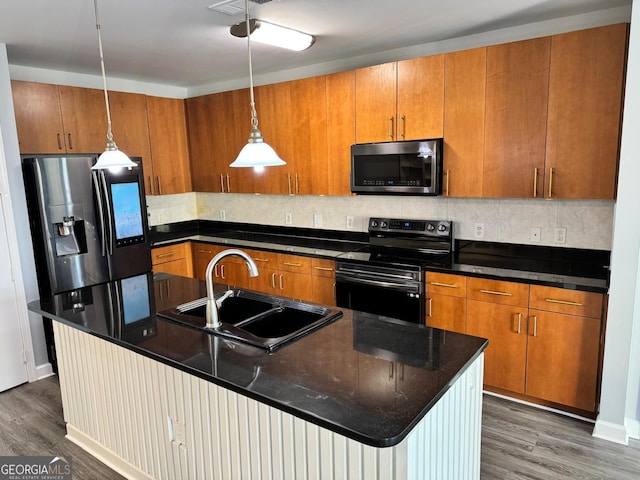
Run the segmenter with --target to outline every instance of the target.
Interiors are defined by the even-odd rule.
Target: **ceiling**
[[[250,2],[250,17],[262,19],[316,35],[316,42],[308,51],[294,52],[252,43],[254,70],[256,74],[288,70],[344,59],[357,58],[376,52],[429,43],[545,20],[630,5],[630,0],[401,0],[268,0],[262,4]],[[244,13],[229,15],[206,8],[223,0],[99,0],[99,9],[106,68],[108,76],[189,88],[194,86],[247,78],[246,40],[230,36],[229,26],[244,20]],[[100,73],[93,0],[1,0],[0,5],[0,43],[6,43],[9,64],[96,75]],[[236,5],[243,9],[244,0],[234,0]]]

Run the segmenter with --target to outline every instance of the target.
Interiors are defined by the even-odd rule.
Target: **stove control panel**
[[[444,220],[420,220],[384,218],[372,217],[369,221],[369,232],[378,234],[383,233],[401,233],[419,236],[425,236],[448,237],[452,235],[452,222]]]

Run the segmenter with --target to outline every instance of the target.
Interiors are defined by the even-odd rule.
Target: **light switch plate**
[[[539,227],[532,227],[530,231],[530,241],[533,242],[539,243],[541,240],[541,228]]]
[[[314,214],[314,227],[318,228],[321,227],[322,227],[322,215],[320,214]]]

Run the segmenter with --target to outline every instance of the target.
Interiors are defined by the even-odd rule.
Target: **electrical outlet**
[[[482,223],[475,223],[474,228],[474,238],[477,239],[484,239],[485,233],[484,224]]]
[[[353,229],[354,227],[354,217],[349,215],[347,216],[346,217],[346,228],[349,229]]]
[[[226,220],[226,211],[224,209],[220,209],[219,212],[219,217],[222,221]]]
[[[539,227],[532,227],[530,231],[530,241],[539,243],[541,240],[541,228]]]
[[[322,227],[322,215],[320,214],[314,214],[313,221],[314,219],[314,227],[318,228],[321,227]]]
[[[170,417],[167,418],[168,422],[168,431],[169,441],[177,445],[186,445],[186,427],[184,423],[181,423],[177,420]]]
[[[557,227],[555,230],[554,240],[556,244],[557,243],[563,244],[566,243],[566,237],[567,229],[564,227]]]
[[[286,212],[285,215],[285,224],[288,225],[292,225],[293,223],[292,217],[292,213],[290,212]]]

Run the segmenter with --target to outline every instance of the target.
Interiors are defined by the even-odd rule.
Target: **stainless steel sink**
[[[218,309],[222,327],[215,329],[205,329],[206,297],[158,313],[159,316],[211,333],[273,351],[281,346],[313,331],[342,316],[342,311],[321,306],[238,289],[233,289]]]

